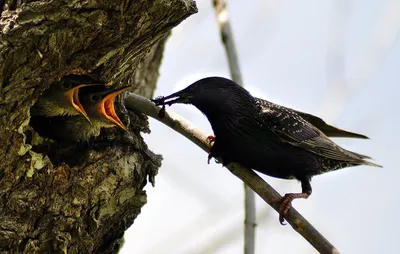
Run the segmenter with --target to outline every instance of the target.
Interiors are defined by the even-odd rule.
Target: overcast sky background
[[[308,0],[298,1],[258,0],[246,1],[230,0],[228,4],[245,86],[253,95],[303,111],[318,115],[336,126],[369,136],[371,140],[335,139],[337,143],[348,149],[373,157],[384,169],[364,166],[348,168],[316,177],[312,180],[313,193],[309,199],[294,201],[294,207],[343,253],[398,253],[398,242],[400,234],[400,221],[397,217],[400,206],[400,172],[398,165],[400,137],[399,132],[400,86],[400,0],[328,0]],[[149,201],[126,234],[126,243],[121,253],[157,254],[164,253],[243,253],[243,183],[218,164],[207,165],[207,154],[180,135],[154,120],[150,120],[152,133],[144,137],[151,150],[164,156],[163,164],[156,179],[156,187],[146,186]],[[198,79],[209,76],[230,77],[225,53],[221,44],[211,0],[197,1],[199,12],[186,20],[175,29],[167,44],[156,95],[167,95],[189,85]],[[259,219],[257,228],[256,253],[316,253],[312,246],[289,226],[280,226],[277,214],[257,196],[257,211]],[[213,134],[207,119],[191,105],[175,105],[167,109],[180,114],[208,133]],[[264,176],[262,177],[282,194],[302,191],[298,181],[287,181]]]

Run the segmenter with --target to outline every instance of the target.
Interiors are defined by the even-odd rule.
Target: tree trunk
[[[112,84],[132,84],[132,91],[150,98],[155,87],[165,41],[171,29],[197,10],[194,2],[190,0],[134,0],[110,1],[78,0],[63,1],[0,0],[0,139],[2,143],[0,147],[0,253],[116,253],[121,244],[124,231],[132,224],[146,201],[145,187],[147,176],[152,183],[160,165],[161,158],[149,150],[140,135],[140,131],[148,131],[147,117],[126,112],[121,104],[122,119],[129,125],[129,134],[123,133],[114,128],[103,132],[99,139],[90,144],[76,144],[69,146],[41,138],[29,125],[29,110],[44,90],[61,77],[68,74],[81,74],[94,73]]]

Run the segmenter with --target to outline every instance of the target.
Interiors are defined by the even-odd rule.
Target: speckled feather
[[[255,98],[256,104],[259,108],[260,113],[260,117],[258,118],[260,125],[271,129],[281,141],[304,149],[317,155],[321,156],[321,167],[322,172],[325,172],[338,169],[349,166],[353,166],[363,164],[373,166],[380,166],[373,163],[362,160],[370,157],[349,151],[340,147],[332,141],[320,130],[307,121],[296,111],[267,101],[259,98]]]
[[[295,146],[298,146],[313,153],[332,159],[341,160],[358,163],[360,159],[369,158],[368,156],[360,155],[341,148],[332,141],[316,127],[304,119],[296,112],[288,108],[274,104],[263,99],[255,98],[257,104],[260,108],[260,115],[261,123],[266,125],[274,131],[275,134],[281,138],[283,142],[287,142]]]
[[[223,158],[224,165],[235,161],[268,175],[284,179],[296,178],[307,183],[312,176],[345,167],[350,166],[362,165],[379,166],[363,159],[369,157],[348,151],[335,144],[320,130],[302,117],[300,112],[254,97],[246,90],[230,80],[217,77],[212,77],[200,80],[180,91],[171,95],[153,100],[159,105],[171,105],[175,103],[187,103],[195,106],[206,115],[214,131],[215,141],[210,152],[211,156]],[[179,98],[175,100],[167,100],[175,97]],[[320,118],[314,117],[324,122]],[[363,135],[355,134],[364,137]]]
[[[224,165],[236,162],[260,172],[274,177],[286,179],[298,179],[301,183],[302,193],[287,193],[281,202],[279,213],[279,219],[282,224],[291,204],[292,200],[298,198],[307,198],[312,194],[311,177],[327,172],[350,166],[365,165],[380,166],[364,160],[370,157],[346,150],[337,145],[326,136],[367,138],[365,136],[341,130],[327,124],[320,118],[271,103],[265,100],[253,97],[248,91],[231,80],[219,77],[210,77],[198,81],[186,88],[170,95],[152,100],[158,105],[171,105],[175,103],[182,103],[191,104],[198,108],[209,120],[215,135],[213,144],[210,150],[209,157],[221,158]]]

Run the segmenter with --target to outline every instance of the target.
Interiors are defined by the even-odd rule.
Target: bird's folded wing
[[[316,116],[289,108],[277,105],[262,99],[256,97],[256,101],[263,107],[267,109],[272,108],[275,106],[279,107],[281,109],[287,110],[295,113],[309,123],[318,129],[327,136],[330,137],[338,137],[355,138],[368,139],[368,137],[364,135],[344,130],[333,126],[328,124],[322,119]]]
[[[368,137],[364,135],[352,132],[347,131],[330,125],[328,124],[322,119],[316,116],[306,113],[300,111],[292,110],[295,112],[302,117],[302,118],[310,123],[316,127],[326,135],[326,136],[331,137],[342,137],[355,138],[368,139]]]
[[[296,112],[290,109],[265,101],[259,103],[261,111],[260,114],[261,124],[270,131],[271,131],[282,141],[301,148],[308,151],[321,156],[332,159],[350,162],[359,163],[362,161],[362,157],[356,154],[339,147],[317,128],[305,120]]]

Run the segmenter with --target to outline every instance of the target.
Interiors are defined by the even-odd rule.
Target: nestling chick
[[[81,75],[70,75],[62,77],[61,80],[56,82],[49,87],[41,96],[36,103],[31,109],[31,116],[43,116],[47,117],[62,116],[66,115],[69,116],[78,115],[80,114],[89,120],[88,116],[85,111],[79,99],[79,90],[84,87],[89,86],[94,86],[99,84],[87,76]]]
[[[45,130],[40,133],[41,135],[60,141],[75,142],[80,141],[87,142],[92,137],[96,137],[100,135],[101,128],[109,128],[117,126],[126,131],[126,128],[119,118],[116,113],[114,102],[116,96],[123,92],[128,86],[112,89],[108,89],[103,86],[82,87],[79,94],[79,98],[85,111],[90,120],[90,122],[81,116],[60,117],[33,119],[35,120],[32,124],[35,129],[38,127]]]

